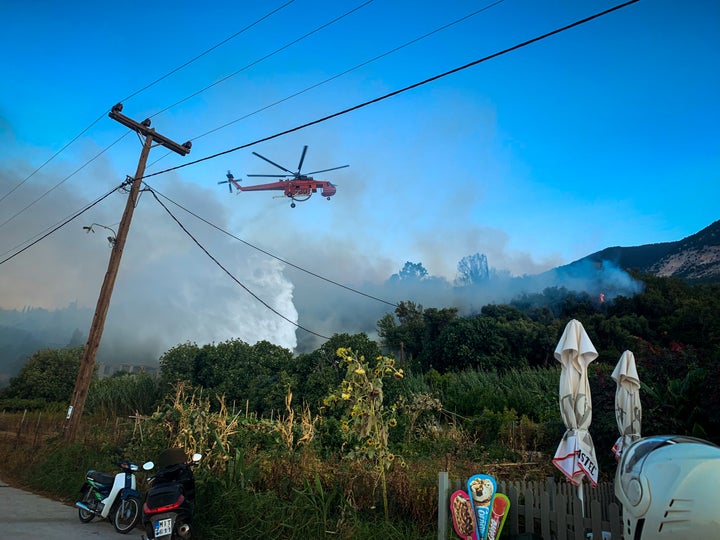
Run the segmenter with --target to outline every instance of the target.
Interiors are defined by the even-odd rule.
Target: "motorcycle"
[[[158,471],[147,480],[151,486],[147,493],[142,512],[142,523],[148,539],[165,540],[186,539],[190,538],[190,531],[194,511],[195,493],[195,482],[192,467],[201,460],[202,455],[197,453],[192,456],[191,461],[187,461],[187,457],[182,449],[170,449],[163,452],[158,461]],[[150,471],[156,466],[150,461],[143,465],[143,470]]]
[[[86,479],[80,491],[80,499],[76,504],[80,521],[87,524],[96,517],[112,521],[115,530],[122,534],[128,534],[136,525],[140,517],[141,509],[141,495],[137,490],[134,472],[138,470],[138,465],[128,461],[116,463],[122,471],[114,475],[93,470],[89,470],[86,475]]]

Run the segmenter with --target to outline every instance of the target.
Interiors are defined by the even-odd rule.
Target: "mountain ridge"
[[[570,271],[589,262],[595,264],[609,262],[624,270],[665,277],[679,278],[694,283],[720,283],[720,219],[696,233],[677,241],[625,247],[619,246],[609,247],[556,269]]]

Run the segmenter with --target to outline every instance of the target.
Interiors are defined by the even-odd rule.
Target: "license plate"
[[[154,535],[156,538],[160,536],[170,535],[172,533],[173,523],[173,519],[162,519],[154,522]]]

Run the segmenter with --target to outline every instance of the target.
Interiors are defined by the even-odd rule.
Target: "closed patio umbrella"
[[[616,459],[619,459],[624,449],[640,438],[642,411],[639,393],[640,385],[634,354],[627,349],[622,354],[612,374],[612,378],[616,381],[617,385],[615,401],[615,414],[620,435],[612,449]]]
[[[583,501],[582,482],[585,475],[593,486],[597,486],[598,470],[593,441],[588,430],[592,419],[592,404],[587,373],[588,365],[597,358],[598,354],[581,323],[574,319],[567,324],[554,353],[555,358],[561,363],[561,371],[559,387],[560,411],[566,429],[552,462],[566,477],[568,481],[578,486],[578,495]]]

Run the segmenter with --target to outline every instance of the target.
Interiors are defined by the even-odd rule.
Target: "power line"
[[[503,55],[588,22],[605,15],[638,2],[640,0],[632,0],[623,3],[560,28],[506,49],[430,78],[355,106],[324,117],[252,142],[174,167],[148,174],[143,178],[147,178],[175,170],[205,161],[230,153],[285,135],[348,113],[381,101],[439,79]],[[41,197],[42,198],[76,173],[86,165],[84,165],[64,179]],[[25,211],[37,201],[35,201],[0,225],[1,227],[21,213]],[[94,158],[96,158],[121,139],[118,139]],[[482,9],[487,9],[497,4],[496,3]],[[50,161],[49,159],[43,166]],[[343,75],[343,72],[337,76]],[[367,62],[375,61],[374,59]]]
[[[128,133],[124,134],[97,154],[70,174],[61,180],[48,190],[23,208],[1,223],[0,224],[0,229],[48,195],[73,176],[97,159],[126,136]]]
[[[327,27],[328,27],[371,3],[375,0],[367,0],[366,2],[335,18],[329,21],[300,37],[295,39],[270,53],[246,65],[232,73],[193,93],[155,113],[152,116],[158,115],[198,95],[271,57]],[[312,86],[267,106],[261,108],[249,114],[211,130],[191,139],[193,141],[222,129],[239,121],[270,108],[334,79],[361,66],[356,67],[332,78]],[[168,152],[158,158],[149,165],[151,167],[169,155],[171,154]]]
[[[194,141],[223,129],[229,126],[253,116],[321,86],[405,48],[437,33],[460,23],[505,1],[506,0],[498,0],[493,3],[442,26],[434,30],[363,62],[335,75],[258,109],[203,133],[190,139]],[[193,96],[223,81],[273,55],[302,39],[300,38],[264,57],[244,67],[240,70],[230,75],[194,94]],[[149,165],[150,168],[169,155],[170,151],[158,158]],[[331,21],[303,37],[308,36],[333,22]],[[190,98],[186,98],[163,110],[166,110]],[[351,12],[345,14],[341,18],[349,14]]]
[[[263,300],[241,282],[214,257],[185,227],[160,199],[152,188],[148,187],[148,189],[155,199],[178,225],[208,257],[232,279],[254,298],[269,310],[281,318],[298,328],[323,339],[329,340],[330,338],[309,329],[290,319],[275,309]]]
[[[137,90],[118,102],[124,102],[134,97],[184,68],[263,21],[286,7],[296,0],[289,0],[284,4],[269,12],[249,25],[202,52],[190,60],[173,69],[152,82]],[[94,120],[84,129],[50,157],[31,173],[0,198],[0,203],[13,193],[75,142],[106,116],[108,111],[105,111]],[[45,193],[37,200],[41,199],[82,169],[88,162]],[[98,157],[119,141],[115,141],[96,156],[91,161]],[[10,219],[11,220],[34,204],[36,200]],[[1,228],[7,221],[0,225]]]
[[[365,61],[322,81],[305,88],[286,97],[229,122],[208,131],[191,139],[193,141],[218,131],[247,118],[264,111],[321,86],[341,77],[358,69],[401,50],[420,41],[460,23],[468,19],[492,8],[504,2],[506,0],[498,0],[493,3],[455,20],[436,29]]]
[[[0,199],[0,203],[4,200],[25,183],[49,163],[70,146],[77,140],[94,126],[99,121],[104,118],[105,114],[104,112],[89,125],[43,163],[29,175],[4,195]],[[21,211],[21,212],[28,208],[30,205]],[[0,227],[5,224],[3,223]]]
[[[248,68],[253,66],[331,25],[373,2],[375,0],[367,0],[362,4],[320,26],[267,55],[247,65],[241,69],[165,108],[155,113],[150,117],[154,117],[172,108],[205,91]],[[133,97],[190,64],[218,47],[236,37],[287,6],[295,0],[290,0],[239,31],[190,60],[137,91],[131,94],[126,100]],[[128,135],[127,131],[118,139],[104,149],[94,157],[29,204],[0,224],[0,228],[16,218],[57,188]],[[71,141],[7,194],[0,201],[12,193],[70,145],[99,121],[105,115],[103,114]],[[158,162],[163,156],[157,160],[153,164]]]
[[[301,267],[277,256],[236,236],[174,201],[165,195],[152,188],[146,183],[145,185],[152,190],[154,194],[159,195],[176,206],[203,222],[230,237],[237,240],[250,247],[287,265],[297,269],[319,279],[352,292],[397,308],[397,303],[385,300],[342,284]]]
[[[400,89],[340,111],[306,123],[242,145],[173,167],[149,174],[142,178],[147,178],[173,171],[212,159],[289,134],[349,113],[379,102],[424,85],[504,55],[581,25],[635,3],[640,0],[630,0],[626,2],[557,29],[479,59]]]
[[[124,182],[93,202],[85,206],[85,207],[68,218],[61,223],[54,227],[48,232],[7,258],[0,260],[0,265],[12,259],[49,236],[75,219],[99,203],[113,193],[128,184]]]
[[[216,44],[162,76],[145,86],[136,91],[126,98],[119,101],[124,102],[139,94],[191,64],[226,43],[255,26],[266,19],[283,9],[296,0],[289,0],[284,4],[273,10],[268,13],[247,26]],[[152,115],[153,117],[168,109],[166,108]]]
[[[375,0],[367,0],[362,4],[320,26],[296,39],[286,44],[272,52],[256,60],[236,71],[195,92],[176,102],[155,113],[153,117],[162,113],[190,99],[227,80],[247,69],[254,66],[297,43],[318,32],[328,27],[373,2]]]

